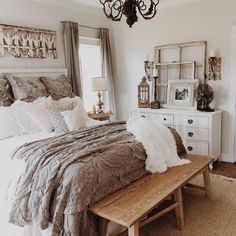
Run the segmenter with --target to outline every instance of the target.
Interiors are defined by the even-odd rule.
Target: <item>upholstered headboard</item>
[[[67,75],[68,73],[66,68],[0,68],[0,74],[12,74],[16,76],[21,76],[19,75],[26,77],[35,77],[46,76],[51,77],[58,76],[62,74],[63,74]]]

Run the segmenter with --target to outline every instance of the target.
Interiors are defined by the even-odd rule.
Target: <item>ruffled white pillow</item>
[[[52,132],[53,130],[52,124],[51,124],[48,113],[46,109],[45,104],[47,104],[48,100],[48,98],[44,98],[46,99],[42,99],[40,102],[26,103],[28,102],[19,101],[19,100],[14,103],[12,107],[16,107],[21,112],[25,112],[25,115],[28,115],[33,121],[40,129],[42,131],[48,132]],[[30,133],[31,133],[29,129],[28,131]]]
[[[36,133],[40,131],[40,128],[34,120],[27,113],[25,108],[17,103],[9,107],[0,107],[0,139],[4,139],[6,138],[24,134]]]
[[[24,127],[17,122],[15,121],[14,116],[12,116],[10,109],[7,107],[1,107],[0,110],[0,140],[3,139],[10,137],[12,137],[24,133]]]
[[[71,131],[78,130],[78,129],[85,128],[87,127],[86,123],[87,119],[84,119],[84,115],[81,111],[79,106],[77,106],[72,110],[71,110],[60,112],[64,119],[67,126],[70,132]]]

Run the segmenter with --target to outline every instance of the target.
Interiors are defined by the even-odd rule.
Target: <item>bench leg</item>
[[[107,236],[108,222],[110,222],[106,219],[102,217],[99,217],[99,236]]]
[[[137,223],[132,226],[128,228],[128,236],[139,236],[139,223]]]
[[[206,167],[203,172],[204,185],[205,185],[206,196],[210,199],[212,198],[212,188],[210,178],[209,171],[208,167]]]
[[[184,222],[184,216],[183,207],[182,194],[182,190],[180,187],[179,190],[178,188],[174,194],[174,198],[175,200],[178,204],[177,208],[175,210],[176,218],[177,222],[177,226],[181,231],[183,228],[185,223]]]

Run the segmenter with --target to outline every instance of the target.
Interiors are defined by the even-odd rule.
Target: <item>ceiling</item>
[[[33,0],[36,1],[41,2],[46,4],[57,5],[66,7],[85,6],[86,6],[97,10],[102,8],[100,1],[99,3],[99,0]],[[190,3],[200,1],[202,0],[160,0],[160,4],[159,7],[161,8],[170,7],[178,5]]]
[[[72,1],[77,2],[79,4],[87,5],[92,7],[101,8],[101,2],[100,4],[99,0],[69,0]]]

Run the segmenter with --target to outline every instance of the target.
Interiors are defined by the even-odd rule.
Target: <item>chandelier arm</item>
[[[124,4],[122,0],[99,0],[102,5],[103,5],[103,9],[104,13],[108,18],[113,20],[114,21],[120,21],[123,15],[123,4]]]
[[[156,2],[152,0],[148,0],[150,1],[150,5],[148,10],[147,11],[147,6],[145,4],[143,0],[137,0],[137,6],[138,10],[141,15],[145,20],[152,19],[157,13],[157,7],[160,2],[160,0],[157,0]]]

